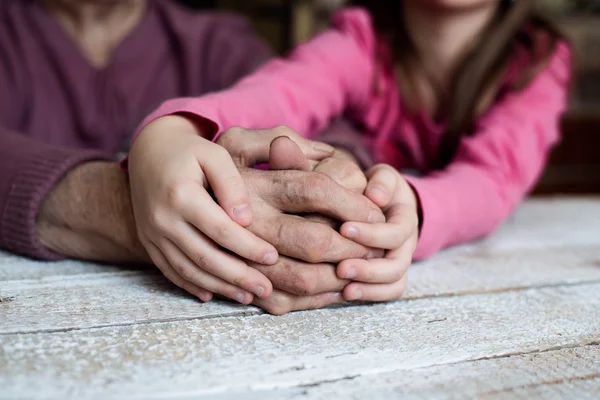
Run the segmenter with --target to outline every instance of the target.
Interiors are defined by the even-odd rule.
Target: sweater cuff
[[[49,260],[57,260],[65,258],[51,251],[43,246],[39,238],[36,225],[37,216],[44,198],[67,172],[79,164],[91,161],[112,161],[111,157],[99,152],[84,150],[60,149],[53,149],[53,151],[46,151],[42,154],[27,159],[19,168],[19,172],[14,177],[4,209],[0,215],[1,223],[0,241],[11,251],[35,258]]]

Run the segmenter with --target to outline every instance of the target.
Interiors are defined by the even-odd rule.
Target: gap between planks
[[[600,283],[568,287],[553,287],[514,292],[427,299],[376,305],[369,308],[353,307],[297,313],[280,317],[261,315],[250,317],[164,323],[36,335],[7,335],[0,338],[4,352],[0,364],[0,387],[10,388],[6,394],[37,395],[59,398],[113,397],[132,398],[172,398],[274,390],[286,390],[326,381],[335,381],[352,376],[398,376],[399,380],[420,368],[432,368],[474,360],[493,362],[497,358],[510,359],[507,355],[544,352],[548,350],[586,345],[600,341]]]
[[[568,398],[589,399],[597,399],[600,394],[600,343],[594,342],[579,346],[560,346],[556,348],[523,353],[509,354],[417,368],[406,371],[391,371],[380,374],[350,376],[328,381],[323,381],[289,388],[266,390],[229,392],[225,395],[195,396],[185,395],[177,398],[209,398],[217,400],[236,397],[251,400],[265,400],[276,399],[280,400],[355,399],[384,399],[404,397],[423,399],[496,399],[517,398],[530,399],[540,392],[547,392],[546,398],[566,392]]]
[[[219,318],[226,316],[242,316],[262,314],[258,308],[217,301],[204,304],[175,287],[159,275],[134,275],[92,279],[71,277],[64,281],[20,281],[4,282],[0,297],[11,298],[10,302],[0,304],[0,334],[46,332],[76,330],[107,326],[117,326],[165,321]],[[427,263],[412,267],[409,271],[409,283],[405,300],[433,297],[446,297],[469,294],[504,292],[532,288],[600,282],[600,253],[585,249],[521,250],[516,254],[488,257],[459,254],[436,258]]]

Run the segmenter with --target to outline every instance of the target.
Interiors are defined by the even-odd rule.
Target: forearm
[[[146,262],[147,256],[137,237],[127,178],[116,163],[102,162],[91,162],[77,166],[65,175],[43,201],[36,223],[41,242],[52,251],[67,257],[104,262]]]

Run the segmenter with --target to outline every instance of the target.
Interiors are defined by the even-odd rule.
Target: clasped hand
[[[400,175],[388,166],[375,166],[364,175],[353,161],[325,144],[305,140],[287,127],[258,132],[237,128],[224,133],[216,144],[204,139],[198,127],[183,117],[173,116],[159,119],[146,127],[137,138],[130,153],[129,164],[133,206],[139,238],[157,267],[174,283],[204,301],[209,301],[215,293],[246,304],[253,302],[272,313],[280,314],[297,309],[315,308],[342,301],[359,299],[373,301],[391,300],[401,296],[406,282],[405,274],[417,241],[416,196]],[[247,168],[255,164],[270,161],[271,171]],[[333,220],[344,222],[338,232],[337,225]],[[360,193],[366,184],[365,197]],[[319,217],[302,217],[308,213]],[[290,138],[273,141],[280,136]]]

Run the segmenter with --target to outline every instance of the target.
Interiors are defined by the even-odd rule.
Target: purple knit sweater
[[[0,0],[0,248],[37,258],[52,259],[58,258],[42,246],[36,233],[35,220],[43,198],[66,172],[77,164],[94,160],[113,160],[144,117],[166,99],[184,96],[193,96],[227,87],[268,59],[269,51],[244,21],[228,15],[190,12],[167,0],[151,0],[143,20],[116,49],[109,65],[101,69],[92,67],[65,34],[55,20],[34,0]]]

